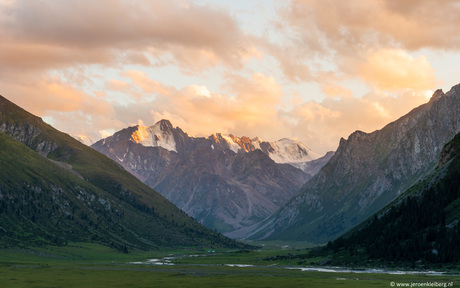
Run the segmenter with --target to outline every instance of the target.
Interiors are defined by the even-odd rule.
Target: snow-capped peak
[[[236,153],[245,153],[259,149],[269,156],[275,163],[285,163],[289,164],[298,163],[305,163],[320,158],[320,155],[318,155],[300,141],[284,138],[274,142],[268,142],[256,137],[251,139],[245,136],[237,137],[231,134],[227,135],[217,133],[206,138],[212,140],[211,147],[213,149],[220,147],[229,149]],[[173,133],[174,129],[171,123],[167,120],[161,120],[151,127],[143,126],[141,121],[137,126],[137,130],[132,133],[131,137],[131,141],[135,142],[147,147],[161,147],[171,151],[177,152],[176,148],[176,144]]]
[[[230,136],[221,135],[224,140],[225,140],[229,147],[233,152],[238,153],[238,152],[242,147],[235,142],[234,140],[235,139]]]
[[[171,151],[177,152],[176,145],[173,134],[171,130],[172,126],[169,121],[163,120],[158,122],[154,125],[149,127],[147,126],[137,125],[137,129],[131,136],[131,141],[135,142],[147,147],[161,147]]]
[[[317,154],[312,152],[310,148],[309,148],[301,142],[297,140],[283,138],[277,141],[269,143],[272,149],[267,149],[269,157],[277,163],[293,163],[308,162],[320,158]]]
[[[215,143],[224,144],[226,148],[228,148],[236,153],[253,151],[259,149],[269,156],[271,159],[277,163],[302,163],[311,161],[320,157],[321,156],[312,152],[311,149],[299,141],[286,138],[284,138],[274,142],[268,142],[264,141],[258,137],[251,139],[245,136],[240,138],[232,135],[224,135],[219,133],[211,135],[208,139],[213,139]]]

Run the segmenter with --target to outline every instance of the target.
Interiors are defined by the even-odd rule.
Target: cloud
[[[460,20],[457,16],[460,11],[459,1],[451,0],[438,1],[434,0],[410,1],[375,0],[364,1],[356,0],[347,1],[333,0],[292,0],[288,6],[282,12],[283,17],[300,35],[308,47],[322,49],[323,45],[318,45],[319,41],[336,51],[338,47],[345,49],[347,45],[349,51],[378,46],[393,46],[414,51],[424,48],[440,48],[448,50],[460,50],[460,37],[455,31],[459,24]]]
[[[226,8],[184,0],[172,1],[77,0],[59,1],[0,0],[0,76],[1,94],[34,113],[52,120],[56,127],[72,134],[89,136],[93,141],[141,120],[148,126],[165,117],[192,135],[206,136],[218,132],[275,140],[284,137],[297,137],[319,153],[335,149],[339,139],[358,129],[369,132],[382,127],[427,100],[426,95],[438,82],[428,58],[420,54],[420,49],[459,51],[460,37],[456,30],[460,23],[458,1],[322,0],[294,0],[279,9],[279,22],[266,25],[270,35],[256,36],[242,30],[238,19]],[[319,95],[308,95],[300,89],[305,84],[315,84]],[[165,77],[154,77],[165,71],[181,79],[169,78],[171,82],[165,83]],[[305,101],[315,97],[325,100]],[[366,86],[357,90],[352,85]]]
[[[210,92],[209,91],[206,86],[202,85],[198,85],[192,84],[183,89],[182,93],[191,95],[191,97],[205,97],[210,98],[212,97]]]
[[[53,126],[58,129],[74,135],[81,135],[89,137],[94,141],[100,139],[101,136],[98,130],[117,129],[125,128],[125,124],[118,121],[112,104],[104,97],[104,93],[95,92],[95,95],[90,95],[77,87],[69,84],[58,77],[54,76],[42,76],[37,79],[33,77],[27,76],[21,79],[24,82],[14,83],[0,80],[2,90],[1,94],[18,105],[26,109],[33,114],[45,118],[46,121],[50,121]]]
[[[114,80],[116,79],[110,79],[108,83],[106,85],[106,89],[112,91],[116,91],[124,93],[130,93],[132,92],[132,88],[130,84],[124,81]]]
[[[332,96],[337,93],[343,97],[327,97],[322,102],[306,101],[296,98],[291,99],[291,103],[284,105],[287,98],[280,85],[273,77],[255,73],[249,78],[231,74],[227,75],[225,87],[229,94],[216,93],[201,85],[190,85],[181,89],[167,88],[168,93],[157,93],[154,100],[137,102],[115,107],[119,122],[135,125],[140,118],[146,125],[151,125],[162,119],[170,119],[174,125],[195,136],[208,136],[215,132],[230,133],[239,136],[259,137],[271,141],[285,137],[298,138],[315,151],[321,153],[336,149],[340,138],[346,137],[356,130],[371,132],[408,113],[413,107],[423,104],[428,100],[426,91],[419,91],[399,90],[390,95],[377,89],[366,94],[359,98],[349,96],[347,88],[331,86]],[[152,84],[152,89],[144,86],[143,91],[151,91],[159,84],[143,74],[145,82]]]
[[[365,62],[357,65],[357,74],[365,81],[374,85],[383,90],[389,91],[401,89],[426,90],[434,88],[437,84],[434,70],[424,55],[417,58],[413,57],[402,50],[388,49],[382,49],[377,51],[369,53]]]
[[[261,54],[252,42],[252,36],[245,34],[229,11],[212,5],[199,5],[189,1],[166,1],[80,0],[60,1],[46,0],[42,1],[2,0],[0,6],[0,73],[1,93],[33,113],[53,120],[56,127],[76,135],[86,133],[93,139],[110,130],[123,128],[128,122],[120,122],[125,119],[120,107],[127,109],[134,103],[142,103],[156,97],[155,104],[163,107],[162,114],[167,110],[178,111],[174,105],[187,106],[178,100],[172,103],[170,99],[183,99],[184,93],[148,77],[145,72],[124,69],[125,65],[143,65],[149,68],[170,65],[176,66],[188,73],[197,73],[220,66],[234,70],[242,69],[244,63],[254,57],[260,58]],[[191,94],[211,96],[205,87],[190,84]],[[103,69],[112,69],[125,72],[119,74],[122,79],[110,78],[111,72]],[[189,105],[195,105],[201,100],[195,99]],[[76,122],[87,129],[76,128]],[[138,111],[147,110],[140,106]]]
[[[0,81],[4,94],[11,98],[19,105],[28,108],[33,114],[43,115],[50,111],[70,112],[80,110],[90,114],[97,114],[106,115],[112,112],[110,104],[99,97],[93,97],[69,84],[54,76],[55,77],[42,77],[38,79],[28,78],[22,79],[27,85],[23,83],[10,83]]]
[[[203,85],[192,84],[179,89],[165,85],[152,79],[144,72],[129,70],[120,74],[125,81],[108,79],[106,85],[111,87],[110,92],[129,93],[131,102],[110,101],[106,96],[90,95],[56,77],[45,78],[35,81],[31,80],[28,86],[13,87],[9,84],[3,85],[7,95],[12,96],[19,105],[33,107],[30,111],[36,114],[52,118],[54,126],[73,135],[84,135],[95,141],[125,127],[138,124],[139,119],[149,126],[162,119],[170,119],[174,125],[195,136],[208,136],[215,132],[230,133],[239,136],[259,137],[271,141],[286,137],[300,139],[316,152],[321,153],[336,149],[339,137],[346,137],[357,129],[369,132],[382,127],[386,124],[407,113],[410,109],[427,101],[426,92],[398,91],[393,97],[377,89],[360,98],[350,97],[327,97],[322,102],[304,101],[295,97],[286,105],[287,98],[280,85],[273,77],[257,73],[247,77],[231,74],[227,75],[225,89],[229,92],[225,94],[212,91]],[[347,89],[342,87],[332,87],[330,91],[337,91],[346,94]]]
[[[327,81],[322,84],[322,90],[327,96],[335,98],[351,98],[352,96],[352,91],[337,82],[331,82]]]
[[[131,84],[133,89],[138,89],[147,94],[152,93],[156,95],[153,100],[144,100],[146,99],[122,105],[115,105],[117,117],[123,122],[134,124],[140,119],[148,126],[162,119],[168,119],[191,134],[202,136],[207,136],[217,132],[230,133],[253,136],[265,136],[272,138],[271,134],[278,125],[278,108],[283,97],[281,87],[274,78],[258,73],[253,74],[248,78],[236,75],[228,75],[226,87],[229,91],[229,94],[214,93],[205,86],[192,84],[180,89],[165,86],[150,78],[144,72],[133,71],[122,75],[129,75],[133,80]],[[122,90],[127,88],[123,85],[119,85]]]
[[[325,72],[334,72],[338,78],[365,80],[371,88],[395,89],[399,86],[414,87],[413,89],[426,89],[421,81],[426,81],[431,90],[435,82],[430,63],[422,56],[408,56],[412,53],[423,51],[460,51],[460,35],[455,31],[460,24],[460,4],[453,0],[437,1],[433,0],[411,1],[371,0],[367,1],[353,0],[349,1],[331,0],[292,0],[280,8],[278,25],[283,42],[265,44],[267,53],[276,58],[287,79],[297,82],[302,81],[323,82],[321,74]],[[402,62],[402,71],[394,70],[395,74],[392,80],[389,71],[400,59]],[[382,60],[389,60],[389,68],[382,67]],[[369,77],[369,72],[376,72],[383,79],[377,79],[377,75]],[[371,67],[372,63],[380,66],[379,72]],[[398,82],[391,88],[390,80]],[[413,72],[417,75],[407,76]],[[358,65],[362,69],[356,69]]]
[[[226,133],[231,133],[237,131],[242,134],[253,135],[263,133],[270,130],[270,126],[276,126],[277,110],[277,105],[279,105],[283,96],[280,86],[273,77],[267,76],[259,73],[255,73],[249,78],[233,75],[229,77],[227,85],[234,96],[210,93],[211,97],[204,95],[194,87],[191,91],[188,87],[180,91],[180,97],[171,97],[172,103],[167,111],[177,111],[178,115],[194,124],[189,128],[203,135],[203,132],[197,130],[205,128],[209,134],[219,131]]]
[[[141,71],[130,70],[123,73],[122,72],[122,76],[130,78],[130,79],[134,85],[140,88],[143,93],[169,95],[170,93],[170,88],[166,86],[159,82],[149,78],[146,73]],[[127,83],[119,82],[119,85],[126,87]]]
[[[287,111],[283,113],[284,118],[289,120],[284,123],[286,128],[285,131],[302,131],[299,138],[311,148],[314,152],[324,153],[328,150],[336,150],[340,137],[347,138],[353,131],[360,130],[369,133],[382,128],[387,124],[406,114],[413,108],[427,102],[426,91],[420,92],[414,92],[410,91],[400,92],[396,96],[392,96],[380,91],[376,90],[366,94],[360,98],[350,97],[336,98],[328,97],[322,103],[318,103],[311,101],[297,105],[292,111]]]
[[[157,63],[171,62],[191,71],[199,71],[222,64],[237,68],[241,68],[242,60],[257,56],[257,50],[251,43],[251,39],[242,32],[237,23],[226,10],[208,5],[199,5],[186,1],[132,1],[108,0],[92,1],[88,0],[68,1],[28,1],[19,0],[0,5],[0,33],[2,40],[0,47],[1,62],[11,69],[16,67],[50,69],[79,64],[85,65],[92,64],[117,65],[117,63],[149,65],[151,59]]]

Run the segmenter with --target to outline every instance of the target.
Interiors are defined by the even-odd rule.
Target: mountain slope
[[[352,228],[383,207],[423,176],[435,166],[443,145],[460,131],[460,85],[456,85],[446,95],[440,90],[436,91],[429,102],[413,110],[396,121],[389,124],[382,129],[369,134],[359,131],[354,132],[347,140],[341,138],[338,150],[328,163],[301,189],[301,193],[259,226],[252,235],[252,239],[276,239],[305,240],[313,242],[326,242],[337,237]]]
[[[291,197],[302,183],[306,181],[301,171],[286,164],[280,167],[262,152],[258,150],[246,153],[214,152],[198,149],[184,158],[172,169],[168,169],[165,176],[158,183],[154,184],[148,179],[146,183],[153,186],[179,207],[205,225],[225,232],[233,229],[251,225],[262,220],[275,211]]]
[[[207,226],[222,232],[227,232],[252,225],[266,218],[286,203],[311,176],[293,165],[301,165],[313,171],[326,162],[323,157],[310,166],[304,164],[314,158],[310,149],[298,141],[286,139],[274,142],[266,142],[256,138],[226,136],[218,133],[207,137],[190,137],[178,127],[174,128],[168,120],[162,120],[150,127],[140,126],[130,127],[117,132],[112,136],[98,141],[92,147],[111,158],[145,183],[159,192],[188,214]]]
[[[58,244],[68,241],[90,241],[118,247],[148,249],[160,246],[201,245],[235,246],[239,244],[208,229],[194,221],[163,197],[144,184],[107,157],[77,141],[68,135],[58,131],[38,118],[0,96],[0,126],[1,142],[0,214],[2,226],[0,238],[3,246],[53,243]]]
[[[423,180],[412,187],[390,204],[361,225],[329,244],[321,252],[333,253],[334,262],[351,262],[357,259],[364,260],[382,260],[388,262],[404,262],[415,263],[415,261],[433,263],[445,263],[460,262],[460,208],[460,134],[457,134],[454,139],[444,146],[436,170]]]

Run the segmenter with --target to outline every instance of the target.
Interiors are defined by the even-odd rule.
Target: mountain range
[[[127,128],[95,143],[91,147],[113,159],[145,183],[160,193],[188,214],[205,225],[222,232],[229,232],[256,224],[272,214],[297,193],[300,187],[314,175],[329,160],[333,153],[329,153],[320,158],[301,142],[284,138],[274,142],[267,142],[257,138],[239,137],[217,133],[207,137],[192,137],[166,120],[162,120],[149,127],[139,125]]]
[[[131,249],[153,249],[166,246],[200,246],[241,247],[245,246],[205,227],[192,219],[165,198],[150,188],[109,158],[45,123],[42,119],[31,114],[0,96],[0,247],[39,245],[63,245],[69,242],[87,242],[103,244],[125,252]]]
[[[378,130],[371,133],[357,131],[351,134],[346,141],[343,137],[335,154],[319,172],[301,188],[300,192],[283,207],[260,224],[252,227],[248,237],[252,239],[288,240],[307,241],[315,243],[323,243],[336,238],[360,223],[382,208],[436,167],[443,145],[452,139],[460,130],[460,85],[455,85],[448,93],[438,90],[434,93],[429,102],[414,109],[408,114]]]
[[[401,118],[372,133],[356,131],[346,139],[341,139],[337,151],[318,158],[300,141],[287,139],[271,142],[230,135],[214,134],[208,137],[192,137],[165,119],[149,127],[135,126],[124,129],[88,147],[72,137],[53,128],[42,120],[0,96],[0,247],[36,245],[62,245],[68,242],[92,242],[110,246],[123,251],[130,249],[150,249],[166,246],[196,246],[245,247],[213,230],[219,230],[233,237],[255,240],[307,241],[313,243],[323,243],[344,236],[329,244],[326,249],[354,251],[365,251],[370,258],[400,257],[419,259],[413,252],[422,246],[424,260],[435,262],[448,262],[452,260],[447,252],[458,239],[458,134],[460,130],[460,83],[445,94],[441,89],[435,92],[429,102],[416,108]],[[379,249],[388,243],[399,242],[396,249]],[[421,239],[407,238],[408,231]],[[425,210],[436,209],[431,218]],[[446,236],[444,243],[437,234]],[[457,258],[458,250],[451,249]],[[212,229],[203,226],[188,215]]]

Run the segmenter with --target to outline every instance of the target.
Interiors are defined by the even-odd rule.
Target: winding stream
[[[396,270],[378,269],[374,268],[364,269],[352,269],[341,267],[297,267],[256,265],[246,264],[174,264],[171,260],[178,259],[188,257],[206,257],[201,255],[182,255],[180,256],[172,256],[166,257],[159,259],[148,259],[142,262],[129,262],[126,264],[139,265],[164,265],[175,266],[173,265],[182,266],[222,266],[244,268],[273,268],[295,270],[299,270],[307,272],[316,272],[339,273],[349,273],[372,274],[370,273],[379,274],[404,275],[418,275],[441,276],[446,275],[446,272],[432,271],[416,271]]]

